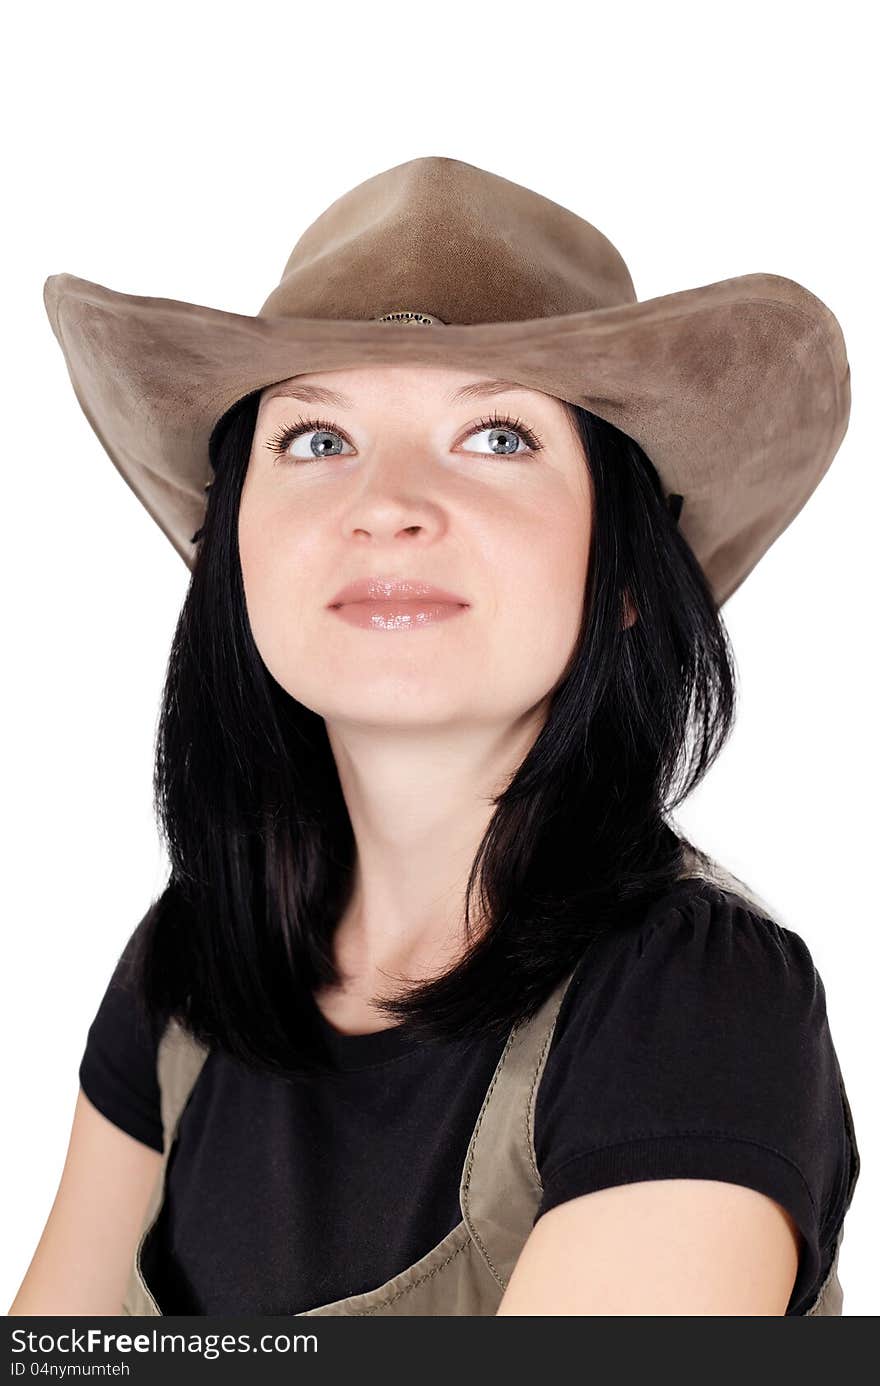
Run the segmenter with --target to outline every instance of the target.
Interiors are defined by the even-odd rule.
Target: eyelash
[[[312,431],[325,431],[334,433],[350,443],[349,439],[330,421],[318,419],[305,420],[299,419],[296,424],[281,429],[271,438],[267,440],[266,446],[282,460],[298,463],[320,459],[284,458],[285,451],[296,438]],[[513,419],[505,415],[494,414],[487,418],[482,418],[466,436],[468,438],[488,428],[505,428],[517,434],[524,439],[532,452],[538,452],[543,446],[541,440],[530,428],[518,419]],[[502,460],[506,455],[515,458],[520,454],[495,454]]]

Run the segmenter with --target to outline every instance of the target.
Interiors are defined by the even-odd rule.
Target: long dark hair
[[[469,875],[464,924],[467,949],[455,967],[381,1004],[381,1010],[420,1039],[500,1036],[535,1010],[600,932],[624,925],[674,884],[681,870],[683,837],[667,819],[703,777],[728,737],[735,716],[734,662],[725,627],[705,575],[679,528],[653,464],[635,441],[587,410],[569,405],[594,483],[594,521],[582,623],[575,650],[551,696],[545,724],[496,804]],[[255,644],[247,616],[237,542],[238,510],[261,394],[256,390],[227,411],[211,435],[213,475],[192,578],[173,637],[157,731],[154,785],[156,815],[172,863],[168,883],[138,928],[141,997],[156,1027],[172,1014],[203,1043],[223,1049],[245,1064],[284,1074],[314,1071],[327,1060],[309,1002],[315,987],[337,980],[330,941],[351,891],[356,846],[323,718],[291,697],[268,672]],[[623,620],[625,592],[637,617],[628,627]],[[481,928],[472,927],[471,896],[478,900]]]

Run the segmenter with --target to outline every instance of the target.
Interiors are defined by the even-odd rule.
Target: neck
[[[381,728],[350,723],[326,724],[354,834],[356,855],[352,894],[335,935],[336,962],[350,978],[368,978],[387,968],[414,980],[441,971],[453,962],[465,943],[464,910],[468,875],[481,840],[495,810],[492,798],[506,787],[542,727],[547,707],[541,703],[514,724],[400,728]]]

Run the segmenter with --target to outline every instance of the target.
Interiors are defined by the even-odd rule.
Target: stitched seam
[[[340,1081],[354,1074],[390,1067],[395,1064],[404,1062],[418,1056],[424,1057],[425,1049],[422,1041],[414,1038],[412,1047],[399,1054],[350,1068],[335,1066],[331,1069],[326,1069],[322,1075],[328,1079]],[[440,1041],[444,1048],[448,1047],[448,1055],[444,1052],[442,1057],[452,1062],[458,1052],[465,1053],[476,1043],[484,1039],[483,1035]],[[372,1033],[388,1033],[384,1031]],[[335,1056],[333,1061],[336,1066]]]
[[[533,1103],[544,1061],[554,1034],[560,1006],[558,1006],[554,1017],[547,1034],[537,1063],[534,1070],[527,1104],[525,1110],[525,1130],[527,1154],[530,1167],[539,1189],[543,1190],[543,1183],[537,1165],[534,1147],[534,1137],[532,1120],[533,1112]]]
[[[199,1078],[211,1051],[198,1041],[195,1046],[203,1052],[202,1060],[185,1099],[181,1105],[169,1137],[167,1149],[163,1149],[162,1163],[158,1177],[161,1181],[161,1190],[158,1204],[149,1224],[143,1231],[136,1248],[135,1256],[136,1276],[139,1286],[146,1294],[160,1316],[164,1313],[147,1283],[141,1255],[146,1248],[147,1240],[158,1223],[168,1197],[169,1169],[171,1154],[176,1144],[184,1113],[189,1105]],[[157,1073],[159,1062],[158,1048],[164,1043],[170,1042],[172,1035],[176,1038],[186,1033],[178,1023],[176,1035],[172,1029],[173,1020],[166,1023],[157,1050]]]
[[[411,1292],[440,1272],[468,1247],[466,1239],[456,1250],[439,1265],[424,1274],[411,1284],[369,1308],[356,1311],[355,1316],[368,1316],[393,1303]]]
[[[625,1140],[612,1142],[592,1148],[569,1157],[564,1161],[551,1173],[545,1173],[545,1181],[551,1182],[570,1165],[600,1152],[626,1147],[642,1140],[674,1140],[682,1137],[693,1136],[706,1137],[753,1146],[758,1149],[768,1151],[781,1160],[797,1174],[805,1190],[813,1213],[818,1216],[815,1202],[806,1179],[797,1164],[782,1152],[763,1143],[722,1131],[692,1129],[657,1133],[653,1132],[637,1133]]]
[[[463,1203],[467,1203],[474,1157],[479,1137],[479,1133],[493,1092],[502,1072],[519,1026],[515,1026],[510,1034],[483,1102],[477,1121],[466,1159],[463,1188]],[[498,1284],[503,1288],[504,1280],[489,1254],[476,1228],[468,1222],[466,1224],[469,1235],[478,1246]]]
[[[384,1060],[379,1060],[350,1068],[337,1066],[326,1070],[326,1077],[331,1080],[343,1080],[350,1075],[388,1067],[412,1058],[417,1055],[424,1055],[424,1049],[420,1042],[415,1041],[413,1047],[400,1054],[392,1056]]]

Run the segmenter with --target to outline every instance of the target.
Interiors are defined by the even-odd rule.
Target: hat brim
[[[207,446],[215,422],[243,395],[298,374],[368,365],[423,364],[501,376],[593,411],[637,441],[657,468],[665,490],[685,496],[679,525],[705,571],[719,606],[728,599],[805,504],[832,461],[847,430],[850,408],[850,373],[843,333],[833,312],[803,285],[782,276],[757,272],[613,308],[513,322],[419,327],[369,321],[249,316],[178,300],[127,294],[62,272],[46,279],[43,299],[79,404],[109,457],[190,569],[197,554],[192,538],[204,520],[206,483],[212,478]]]

